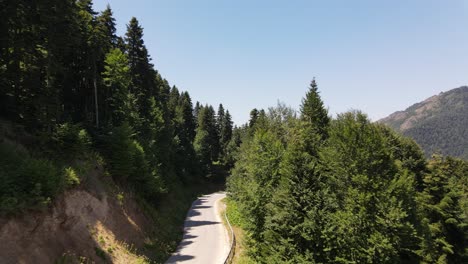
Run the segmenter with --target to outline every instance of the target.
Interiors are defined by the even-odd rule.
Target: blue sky
[[[278,100],[298,109],[304,95],[312,78],[316,77],[325,104],[332,115],[352,109],[360,109],[376,120],[435,94],[468,84],[468,0],[433,1],[429,0],[375,1],[309,1],[291,0],[287,1],[261,0],[184,0],[94,0],[95,11],[101,11],[109,2],[117,22],[119,35],[124,35],[126,25],[132,16],[137,17],[144,29],[144,39],[156,68],[171,84],[190,93],[193,100],[214,105],[221,103],[232,113],[235,123],[242,124],[248,120],[250,110],[254,108],[266,108],[276,105]]]

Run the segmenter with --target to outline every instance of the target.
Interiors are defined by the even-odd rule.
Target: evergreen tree
[[[178,112],[178,116],[180,116],[182,121],[181,130],[183,133],[183,138],[185,138],[186,142],[192,144],[194,140],[195,136],[196,123],[194,118],[193,115],[193,110],[192,101],[188,92],[182,92],[181,96],[180,97]]]
[[[323,102],[319,94],[317,84],[314,77],[311,83],[309,90],[306,95],[302,102],[301,109],[301,118],[306,121],[312,124],[324,140],[327,136],[327,131],[330,121],[330,119],[328,115],[328,111],[324,107]]]
[[[322,168],[318,157],[320,136],[315,133],[308,124],[300,123],[289,131],[291,138],[281,164],[281,181],[268,208],[265,236],[265,246],[262,252],[262,258],[268,261],[292,261],[297,263],[314,262],[320,263],[331,262],[322,255],[325,249],[324,239],[322,230],[330,212],[334,211],[336,206],[336,199],[329,190],[330,184],[321,172]]]
[[[228,182],[228,189],[233,198],[239,201],[241,212],[245,217],[247,224],[246,228],[251,239],[249,246],[252,252],[259,253],[264,237],[267,206],[271,199],[275,191],[280,179],[280,164],[284,151],[284,146],[272,131],[258,130],[255,134],[251,141],[247,141],[242,144],[240,154]]]
[[[224,108],[222,104],[221,103],[218,107],[216,122],[217,127],[218,129],[218,133],[221,134],[222,127],[224,123],[225,116],[225,112]]]
[[[98,73],[103,73],[105,70],[105,60],[112,49],[117,48],[116,26],[112,11],[108,4],[106,8],[96,19],[96,25],[94,31],[94,36],[97,56],[96,67]],[[104,84],[105,80],[101,78],[103,76],[98,76],[96,85],[98,89],[97,94],[97,98],[103,98],[99,100],[99,113],[102,124],[108,125],[112,114],[110,107],[108,98],[111,97],[112,92],[107,85]]]
[[[201,107],[202,108],[201,104],[197,101],[194,108],[193,114],[195,119],[197,123],[198,126],[198,118]]]
[[[196,130],[196,134],[194,143],[194,147],[199,157],[201,163],[206,169],[210,174],[212,171],[212,163],[218,161],[220,148],[219,143],[219,137],[218,130],[216,126],[216,121],[215,112],[212,106],[207,105],[200,108],[198,115],[198,125]]]
[[[429,164],[429,172],[424,176],[423,191],[419,199],[422,207],[424,217],[423,222],[427,228],[426,233],[427,237],[422,244],[421,253],[424,263],[465,263],[468,259],[468,254],[466,250],[468,245],[468,221],[464,217],[462,205],[463,193],[462,185],[459,185],[461,179],[466,179],[468,175],[468,170],[463,171],[458,168],[464,165],[450,158],[444,158],[435,154]]]
[[[216,121],[217,132],[219,136],[219,142],[220,148],[219,150],[220,160],[224,160],[225,154],[225,148],[230,138],[228,140],[227,135],[229,132],[227,131],[228,127],[225,126],[229,125],[226,120],[226,113],[222,104],[220,104],[218,108],[217,116]],[[231,125],[231,131],[232,129],[232,123]]]
[[[168,103],[169,117],[171,120],[175,118],[178,105],[179,105],[180,96],[179,89],[178,91],[177,87],[173,86],[170,91]],[[177,130],[178,128],[179,127],[174,128]]]
[[[116,34],[116,27],[115,18],[113,17],[113,13],[111,8],[110,5],[107,5],[105,10],[101,12],[97,19],[98,26],[98,30],[102,32],[105,36],[106,40],[103,44],[107,45],[108,46],[104,49],[106,50],[110,50],[112,48],[118,48],[117,43],[118,45],[118,37]]]
[[[255,125],[259,115],[259,111],[255,108],[253,109],[252,109],[250,113],[249,128],[251,128],[252,129]]]
[[[182,92],[179,96],[177,92],[178,99],[177,104],[175,107],[173,123],[174,123],[174,134],[177,150],[175,155],[176,163],[176,168],[179,174],[185,182],[192,181],[197,173],[197,165],[194,147],[195,129],[195,121],[193,115],[193,111],[191,99],[187,92]],[[171,95],[176,95],[172,91]]]
[[[227,146],[227,144],[231,141],[233,130],[233,122],[229,111],[227,110],[223,121],[222,128],[220,134],[220,145],[221,143],[223,149],[225,150]]]
[[[132,79],[130,89],[137,99],[139,108],[139,112],[142,117],[148,117],[150,113],[150,97],[155,95],[154,79],[153,70],[153,66],[150,62],[149,55],[143,40],[143,29],[139,24],[138,20],[134,17],[133,17],[127,26],[127,31],[125,35],[126,48],[126,52],[128,56],[130,67],[130,71]]]
[[[103,80],[109,91],[109,97],[106,99],[109,106],[109,120],[113,126],[118,126],[125,121],[130,121],[130,117],[132,110],[128,89],[131,80],[129,67],[128,66],[128,60],[125,54],[122,53],[120,49],[115,48],[108,53],[105,60],[105,70],[103,73]]]

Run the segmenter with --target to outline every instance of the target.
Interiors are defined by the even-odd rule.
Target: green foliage
[[[37,1],[1,1],[0,6],[0,36],[0,118],[13,122],[15,127],[24,128],[26,133],[10,132],[7,138],[27,147],[34,155],[13,144],[4,144],[4,135],[0,133],[0,214],[12,213],[49,204],[63,190],[81,185],[84,189],[96,182],[96,176],[103,166],[105,175],[111,175],[114,180],[141,200],[145,207],[154,209],[153,217],[158,230],[148,243],[155,253],[153,257],[159,263],[175,250],[186,211],[194,193],[202,193],[197,188],[209,189],[210,181],[218,180],[221,184],[234,160],[234,155],[227,156],[227,145],[231,142],[232,122],[229,112],[222,110],[217,117],[212,106],[194,109],[189,93],[172,86],[154,68],[143,40],[143,28],[135,17],[130,20],[124,37],[117,36],[115,20],[109,6],[99,14],[94,11],[91,0],[41,0]],[[238,136],[228,149],[230,154],[235,153],[241,142]],[[96,248],[97,255],[109,262],[103,249]],[[123,196],[117,196],[119,203],[123,203]]]
[[[233,200],[228,198],[228,199],[225,200],[226,204],[226,214],[231,224],[235,226],[243,227],[245,226],[244,219],[240,211],[237,203]]]
[[[263,234],[265,222],[267,205],[270,201],[279,182],[280,172],[280,164],[284,151],[284,146],[277,136],[269,131],[258,130],[254,137],[251,141],[245,142],[241,145],[241,151],[231,176],[228,180],[228,189],[233,199],[238,203],[240,212],[246,216],[245,227],[251,234],[249,246],[254,252],[263,240]]]
[[[193,143],[195,152],[202,167],[202,173],[210,177],[214,172],[213,163],[219,161],[222,155],[221,148],[221,143],[220,139],[219,130],[220,125],[216,119],[215,112],[212,106],[205,105],[199,108],[198,112],[198,121],[197,125],[195,138]]]
[[[129,121],[132,109],[129,96],[128,89],[131,80],[130,71],[128,64],[128,60],[125,54],[120,49],[114,48],[106,55],[103,76],[103,80],[111,95],[107,100],[109,111],[108,118],[113,125],[119,125],[125,121]]]
[[[317,84],[314,77],[310,85],[310,88],[302,102],[301,109],[301,119],[313,125],[318,134],[325,138],[327,137],[327,130],[329,125],[330,119],[328,116],[328,111],[324,107],[323,102],[319,94]]]
[[[102,249],[98,247],[93,248],[95,249],[95,251],[96,255],[104,261],[108,260],[107,259],[107,255],[106,252]]]
[[[80,180],[75,170],[71,167],[68,167],[64,169],[65,175],[65,182],[66,186],[75,186],[80,184]]]
[[[424,217],[423,222],[426,228],[426,238],[423,243],[421,251],[424,263],[463,263],[468,261],[468,252],[466,251],[468,244],[468,220],[466,217],[466,208],[461,207],[466,204],[467,189],[466,188],[466,179],[468,176],[468,164],[460,160],[455,160],[451,158],[444,158],[435,155],[429,163],[429,171],[424,178],[423,191],[419,197],[422,213]]]
[[[434,96],[430,99],[416,104],[403,111],[391,115],[379,121],[387,125],[409,137],[413,138],[424,150],[428,158],[435,153],[468,159],[468,138],[467,134],[468,120],[468,86],[463,86]]]
[[[366,116],[356,111],[338,116],[337,120],[332,123],[329,142],[323,157],[330,162],[330,177],[334,177],[339,187],[335,194],[338,198],[338,210],[330,216],[333,220],[328,222],[325,230],[334,231],[326,235],[333,239],[327,240],[328,258],[333,258],[340,261],[373,262],[391,263],[409,261],[417,258],[415,252],[419,238],[416,232],[414,218],[411,210],[414,206],[414,176],[407,170],[399,170],[397,165],[402,162],[392,157],[392,150],[382,130],[376,125],[370,123]]]
[[[467,181],[468,171],[466,162],[449,158],[437,158],[427,163],[421,150],[415,142],[399,135],[382,125],[371,123],[367,116],[357,111],[340,114],[336,119],[327,121],[328,117],[316,89],[315,84],[303,102],[301,119],[297,119],[293,112],[280,105],[262,116],[260,111],[253,111],[251,124],[236,155],[237,161],[228,182],[228,187],[232,218],[241,223],[247,234],[250,256],[260,263],[466,263],[467,219]]]
[[[53,141],[58,152],[65,154],[67,158],[77,158],[84,154],[84,153],[88,151],[91,145],[91,139],[86,130],[82,128],[77,124],[63,123],[65,124],[58,125],[56,131],[53,136]]]
[[[117,195],[117,199],[120,205],[123,206],[124,198],[124,197],[123,193],[118,193]]]
[[[110,173],[115,177],[119,179],[124,179],[130,175],[134,170],[134,162],[135,143],[132,138],[134,134],[132,129],[128,123],[123,123],[122,125],[114,128],[109,136],[107,140],[107,148],[108,163],[110,166]]]
[[[0,212],[5,213],[17,213],[20,211],[31,208],[41,208],[49,204],[52,199],[61,191],[64,185],[64,178],[55,164],[47,160],[31,157],[29,153],[13,145],[4,142],[0,144],[0,155],[3,159],[0,159]]]
[[[158,173],[150,168],[145,151],[138,141],[135,140],[133,131],[129,124],[125,122],[120,126],[114,128],[107,139],[106,149],[108,158],[109,170],[112,176],[117,180],[121,182],[130,182],[138,190],[143,191],[145,196],[152,197],[160,193],[164,192],[164,184]]]

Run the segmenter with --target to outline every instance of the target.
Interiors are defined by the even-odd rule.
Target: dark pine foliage
[[[91,0],[50,0],[26,1],[7,0],[0,2],[0,117],[14,126],[21,127],[34,143],[28,145],[34,153],[47,153],[38,158],[32,154],[26,153],[23,160],[16,149],[0,139],[2,155],[1,167],[0,211],[9,211],[32,207],[50,200],[66,186],[66,174],[74,175],[70,169],[62,170],[61,165],[97,152],[103,156],[107,169],[116,181],[131,188],[149,201],[157,201],[161,196],[207,180],[212,174],[224,174],[228,167],[224,161],[229,159],[224,156],[232,134],[232,122],[228,111],[222,110],[217,118],[212,106],[199,107],[195,116],[190,94],[171,86],[155,69],[143,39],[143,28],[135,17],[130,20],[124,37],[116,36],[116,26],[110,6],[100,13],[95,12]],[[32,170],[36,171],[31,182],[27,182],[27,176]],[[21,170],[13,169],[9,163],[23,166]],[[33,192],[28,200],[23,198]],[[3,160],[5,156],[10,156],[10,160]]]

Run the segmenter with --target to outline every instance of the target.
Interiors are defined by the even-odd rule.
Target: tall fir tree
[[[155,95],[156,88],[154,86],[154,79],[153,66],[150,62],[150,58],[143,39],[143,29],[140,25],[137,19],[133,17],[127,26],[127,31],[125,35],[126,51],[129,61],[132,79],[130,89],[137,99],[140,115],[143,117],[148,117],[151,111],[149,98]]]
[[[107,54],[105,61],[105,70],[103,74],[104,83],[109,91],[108,96],[106,99],[108,107],[108,119],[110,123],[107,125],[120,126],[125,121],[130,122],[132,113],[135,114],[128,89],[131,79],[127,56],[119,49],[115,48]]]
[[[305,97],[302,101],[301,109],[301,119],[310,123],[321,136],[323,139],[327,138],[328,134],[327,130],[330,122],[330,119],[328,115],[328,112],[325,108],[322,100],[319,94],[318,87],[314,77],[311,83],[308,91]]]

